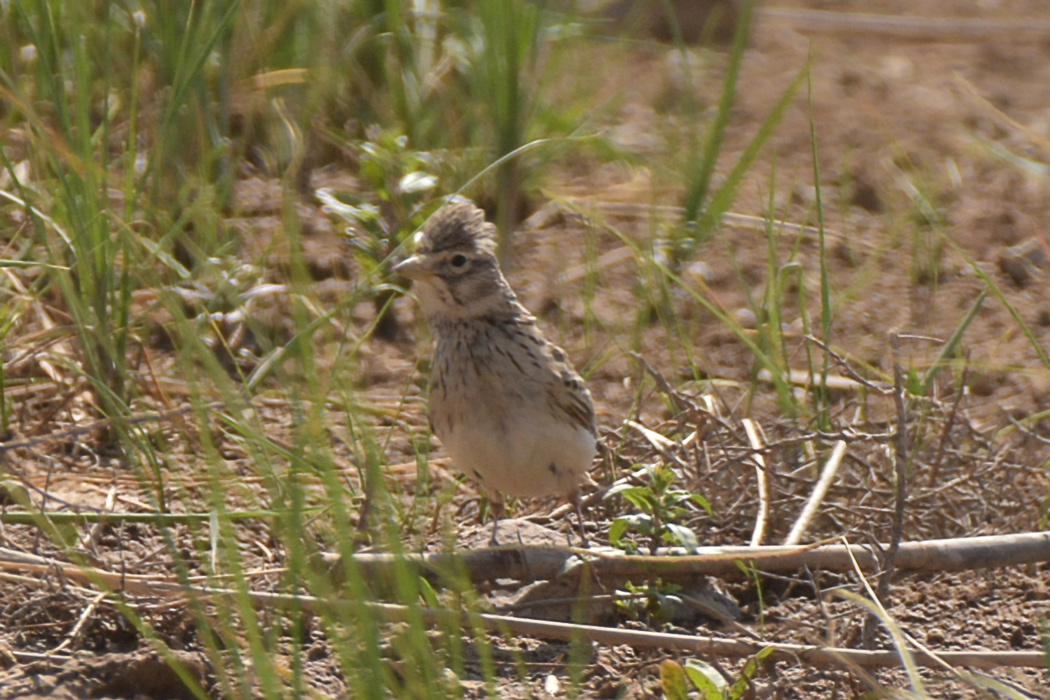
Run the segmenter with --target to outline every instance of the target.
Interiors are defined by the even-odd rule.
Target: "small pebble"
[[[743,328],[752,329],[757,328],[757,322],[754,312],[748,308],[740,308],[735,311],[735,316],[738,322]]]

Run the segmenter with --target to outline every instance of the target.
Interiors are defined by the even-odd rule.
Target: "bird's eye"
[[[468,260],[467,256],[460,254],[454,254],[449,260],[449,264],[455,269],[461,269],[467,264]]]

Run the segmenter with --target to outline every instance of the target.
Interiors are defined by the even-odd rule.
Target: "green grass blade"
[[[744,177],[754,163],[762,149],[776,130],[793,101],[803,81],[808,74],[809,64],[807,63],[784,92],[765,121],[761,125],[754,138],[750,141],[740,158],[733,166],[722,185],[711,197],[710,202],[698,222],[694,236],[694,242],[702,242],[719,224],[722,218],[731,208]]]
[[[711,181],[729,122],[736,94],[737,85],[749,38],[755,2],[751,0],[744,0],[740,4],[738,20],[717,110],[697,165],[690,179],[684,201],[685,212],[683,216],[684,224],[699,222],[701,209],[707,196]]]

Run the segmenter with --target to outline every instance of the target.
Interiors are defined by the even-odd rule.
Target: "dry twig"
[[[754,528],[750,542],[752,547],[759,546],[764,538],[768,520],[769,506],[769,487],[767,475],[766,463],[762,453],[763,443],[757,427],[751,419],[745,417],[742,421],[754,454],[756,476],[759,505]]]
[[[843,441],[837,441],[826,463],[819,479],[802,512],[784,542],[785,545],[796,545],[800,542],[813,517],[823,501],[838,471],[839,466],[846,451],[847,443]]]

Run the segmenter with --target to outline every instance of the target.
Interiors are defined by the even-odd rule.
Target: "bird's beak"
[[[416,255],[408,258],[393,267],[392,271],[405,277],[411,279],[417,279],[427,274],[428,270],[423,260],[420,256]]]

